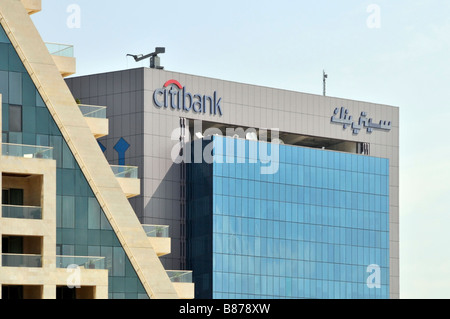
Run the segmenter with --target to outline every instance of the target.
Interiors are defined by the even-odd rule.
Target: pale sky
[[[173,0],[169,2],[145,0],[112,1],[102,0],[42,0],[43,10],[32,17],[44,41],[73,44],[77,61],[77,76],[147,66],[149,61],[136,63],[125,54],[149,54],[158,46],[166,46],[166,53],[161,56],[161,63],[167,70],[322,95],[322,69],[329,73],[326,95],[391,105],[400,107],[400,291],[401,298],[450,298],[450,201],[445,197],[450,195],[450,134],[446,128],[450,119],[450,28],[450,0],[348,0],[344,1],[326,0],[307,1],[303,0],[187,1]]]

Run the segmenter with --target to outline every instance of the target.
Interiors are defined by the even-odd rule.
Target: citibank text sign
[[[216,90],[211,96],[198,94],[193,94],[187,91],[186,87],[183,87],[177,80],[169,80],[164,84],[163,88],[157,89],[154,91],[153,98],[154,105],[158,108],[170,108],[174,110],[178,110],[188,112],[192,111],[193,113],[200,114],[204,114],[208,113],[212,115],[217,115],[222,116],[222,111],[221,106],[222,98],[218,98]]]

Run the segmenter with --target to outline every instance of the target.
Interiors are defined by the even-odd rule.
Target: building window
[[[21,105],[22,103],[22,73],[14,72],[9,72],[9,103]]]
[[[9,130],[12,132],[22,132],[22,106],[18,105],[10,105],[9,108]]]
[[[24,200],[23,189],[2,189],[2,204],[5,205],[11,205],[22,206]]]

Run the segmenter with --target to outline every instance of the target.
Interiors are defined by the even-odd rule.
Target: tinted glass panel
[[[22,132],[22,107],[17,105],[10,105],[9,108],[9,130],[12,132]]]
[[[262,169],[270,164],[252,163],[247,156],[244,163],[229,155],[225,164],[188,164],[188,171],[188,252],[189,268],[193,269],[196,286],[196,298],[314,298],[389,298],[389,255],[388,210],[385,203],[389,199],[386,193],[388,176],[380,170],[374,168],[386,166],[387,160],[351,154],[281,145],[279,149],[279,162],[270,163],[278,168],[274,174],[263,174]],[[361,162],[361,181],[354,164]],[[223,138],[215,136],[215,141]]]

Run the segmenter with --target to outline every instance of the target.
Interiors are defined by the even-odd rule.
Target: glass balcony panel
[[[5,267],[16,267],[37,268],[42,267],[42,256],[40,255],[18,254],[2,254],[2,266]]]
[[[30,158],[53,159],[53,148],[49,147],[39,146],[24,145],[18,144],[13,144],[4,143],[2,146],[2,155],[7,156],[19,157]]]
[[[137,179],[138,177],[138,167],[132,166],[125,166],[115,165],[111,165],[111,169],[113,170],[114,174],[117,178],[133,178]]]
[[[2,205],[2,217],[5,218],[28,219],[42,219],[42,207],[24,206],[6,205]]]
[[[169,226],[155,225],[142,225],[148,237],[157,237],[168,238],[169,236]]]
[[[106,111],[106,107],[102,106],[95,106],[82,104],[78,104],[80,110],[85,117],[95,118],[106,119],[107,116]]]
[[[74,265],[81,268],[90,269],[106,269],[105,259],[104,257],[82,256],[56,256],[56,268],[67,268]]]
[[[170,270],[172,271],[166,271],[166,272],[168,275],[171,282],[188,283],[192,283],[192,271],[176,271]]]
[[[45,43],[50,54],[53,55],[73,58],[74,56],[74,49],[73,45],[62,44],[56,43]]]

